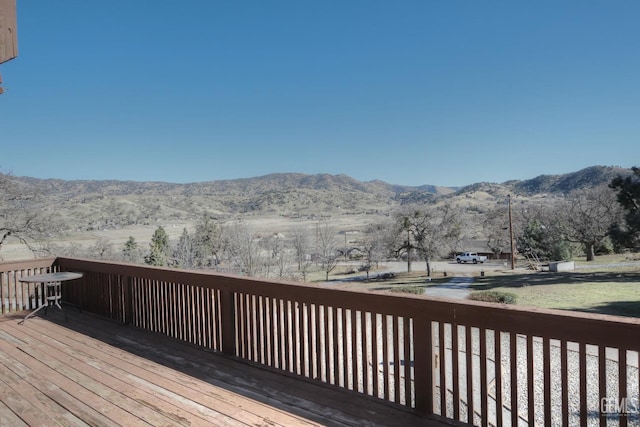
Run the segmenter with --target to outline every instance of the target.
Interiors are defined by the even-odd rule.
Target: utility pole
[[[507,197],[508,197],[508,205],[509,223],[510,235],[511,257],[511,269],[514,270],[515,268],[515,263],[514,240],[513,223],[512,219],[511,198],[511,197],[510,193]]]

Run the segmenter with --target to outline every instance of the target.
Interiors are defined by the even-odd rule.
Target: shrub
[[[407,293],[414,294],[423,294],[425,289],[421,286],[403,286],[401,287],[393,288],[392,287],[391,292]]]
[[[478,301],[490,302],[508,304],[515,304],[517,299],[516,295],[512,293],[497,291],[477,291],[471,293],[467,299]]]

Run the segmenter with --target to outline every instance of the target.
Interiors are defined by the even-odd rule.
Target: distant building
[[[475,252],[482,256],[486,256],[488,260],[510,260],[511,256],[511,252],[510,247],[503,248],[501,252],[497,254],[490,250],[487,244],[487,240],[477,239],[466,239],[459,244],[457,253],[463,252],[464,251]],[[452,253],[450,256],[453,257],[457,254]]]

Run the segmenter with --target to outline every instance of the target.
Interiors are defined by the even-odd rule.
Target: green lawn
[[[640,317],[640,272],[623,272],[611,271],[607,272],[536,273],[516,275],[499,275],[477,278],[471,289],[476,291],[487,290],[493,290],[513,293],[517,295],[517,305],[593,312],[625,316]]]
[[[517,297],[517,305],[534,307],[583,311],[624,316],[640,317],[640,254],[599,256],[592,262],[577,260],[576,265],[580,267],[577,271],[562,273],[538,272],[518,270],[514,271],[509,270],[487,272],[485,276],[474,276],[474,283],[470,286],[470,291],[480,291],[493,290],[501,292],[514,293]],[[419,293],[426,287],[448,282],[452,277],[444,277],[440,273],[428,283],[423,271],[410,273],[397,273],[395,278],[388,280],[353,283],[348,285],[350,289]]]

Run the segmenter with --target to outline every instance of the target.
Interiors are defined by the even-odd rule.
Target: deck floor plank
[[[2,401],[0,401],[0,425],[5,426],[21,427],[25,426],[28,427],[29,425],[27,424],[17,415]]]
[[[4,364],[0,360],[0,376],[2,379],[2,389],[7,393],[12,393],[20,399],[30,402],[33,408],[33,412],[37,413],[40,420],[45,419],[50,420],[52,425],[56,424],[71,427],[77,427],[86,426],[87,424],[65,409],[52,399],[38,390],[10,369],[9,366]],[[5,401],[4,395],[0,401]]]
[[[0,320],[0,425],[139,426],[150,425],[191,426],[294,426],[401,425],[405,427],[423,425],[446,425],[369,398],[245,363],[157,334],[70,309],[65,309],[68,319],[59,310],[50,310],[46,317],[36,316],[19,325],[20,315],[5,315]]]
[[[98,329],[102,335],[100,339],[110,343],[116,347],[126,349],[132,353],[143,353],[147,359],[155,361],[162,365],[200,377],[208,383],[221,385],[232,389],[276,407],[281,406],[285,402],[287,407],[294,407],[302,414],[313,419],[331,420],[336,425],[393,425],[399,422],[405,426],[424,425],[425,420],[384,405],[378,402],[373,403],[353,394],[335,393],[317,386],[301,387],[306,383],[299,379],[258,368],[253,368],[225,357],[212,357],[211,353],[203,351],[194,351],[193,347],[177,341],[136,329],[127,328],[127,335],[112,334],[106,326]],[[163,342],[162,346],[158,345],[158,340]]]
[[[100,369],[115,377],[128,375],[132,386],[153,388],[155,399],[162,398],[168,404],[180,400],[185,400],[185,405],[192,407],[192,414],[197,415],[206,420],[217,419],[223,424],[237,425],[240,423],[249,425],[278,424],[277,419],[282,414],[268,406],[253,402],[248,405],[244,397],[220,388],[209,390],[209,384],[188,375],[171,370],[163,369],[165,367],[149,361],[138,356],[127,354],[92,338],[79,336],[82,342],[86,347],[83,356],[92,359],[92,364],[100,364]],[[47,334],[59,342],[59,350],[64,352],[64,345],[68,348],[74,345],[74,340],[58,333],[49,325],[45,325]],[[300,418],[298,425],[314,425]],[[288,414],[283,421],[290,422],[292,417]],[[108,360],[98,360],[106,355]],[[256,412],[256,406],[260,406]]]
[[[80,375],[72,369],[65,369],[63,364],[51,361],[49,366],[53,369],[64,372],[86,387],[91,389],[109,402],[114,402],[118,405],[131,407],[131,400],[138,403],[131,413],[135,413],[140,420],[138,424],[144,421],[152,425],[179,425],[202,424],[226,426],[238,425],[238,422],[215,411],[207,411],[203,414],[198,414],[198,409],[190,411],[185,410],[185,405],[179,406],[174,405],[175,401],[182,399],[182,395],[171,395],[159,405],[159,397],[166,392],[152,383],[145,383],[135,374],[141,370],[133,364],[122,369],[115,368],[109,362],[118,364],[118,358],[107,352],[102,352],[91,348],[91,343],[85,343],[84,350],[77,350],[77,344],[70,340],[65,339],[64,334],[58,333],[59,327],[52,323],[45,323],[41,321],[34,329],[34,321],[28,326],[19,325],[22,331],[16,329],[32,339],[38,335],[47,339],[47,346],[52,349],[56,349],[55,355],[65,354],[76,361],[70,359],[69,363],[79,365],[85,360],[84,374]],[[30,346],[40,348],[41,354],[46,348],[36,342],[24,338]],[[98,371],[104,375],[89,376],[92,371]],[[29,352],[28,348],[23,344],[24,351]],[[187,401],[186,405],[188,410],[191,402]],[[158,415],[162,416],[163,420],[157,419]],[[115,393],[112,384],[119,392]],[[43,355],[34,354],[35,358]],[[154,417],[157,420],[147,420]],[[31,349],[32,354],[37,352]]]
[[[35,359],[18,348],[0,344],[0,351],[7,355],[20,360],[24,367],[24,379],[30,382],[40,391],[56,401],[82,419],[88,419],[89,424],[112,426],[125,425],[125,421],[133,425],[137,419],[119,413],[119,408],[109,401],[90,392],[80,385],[68,379],[39,360]],[[111,418],[115,416],[115,421]]]

